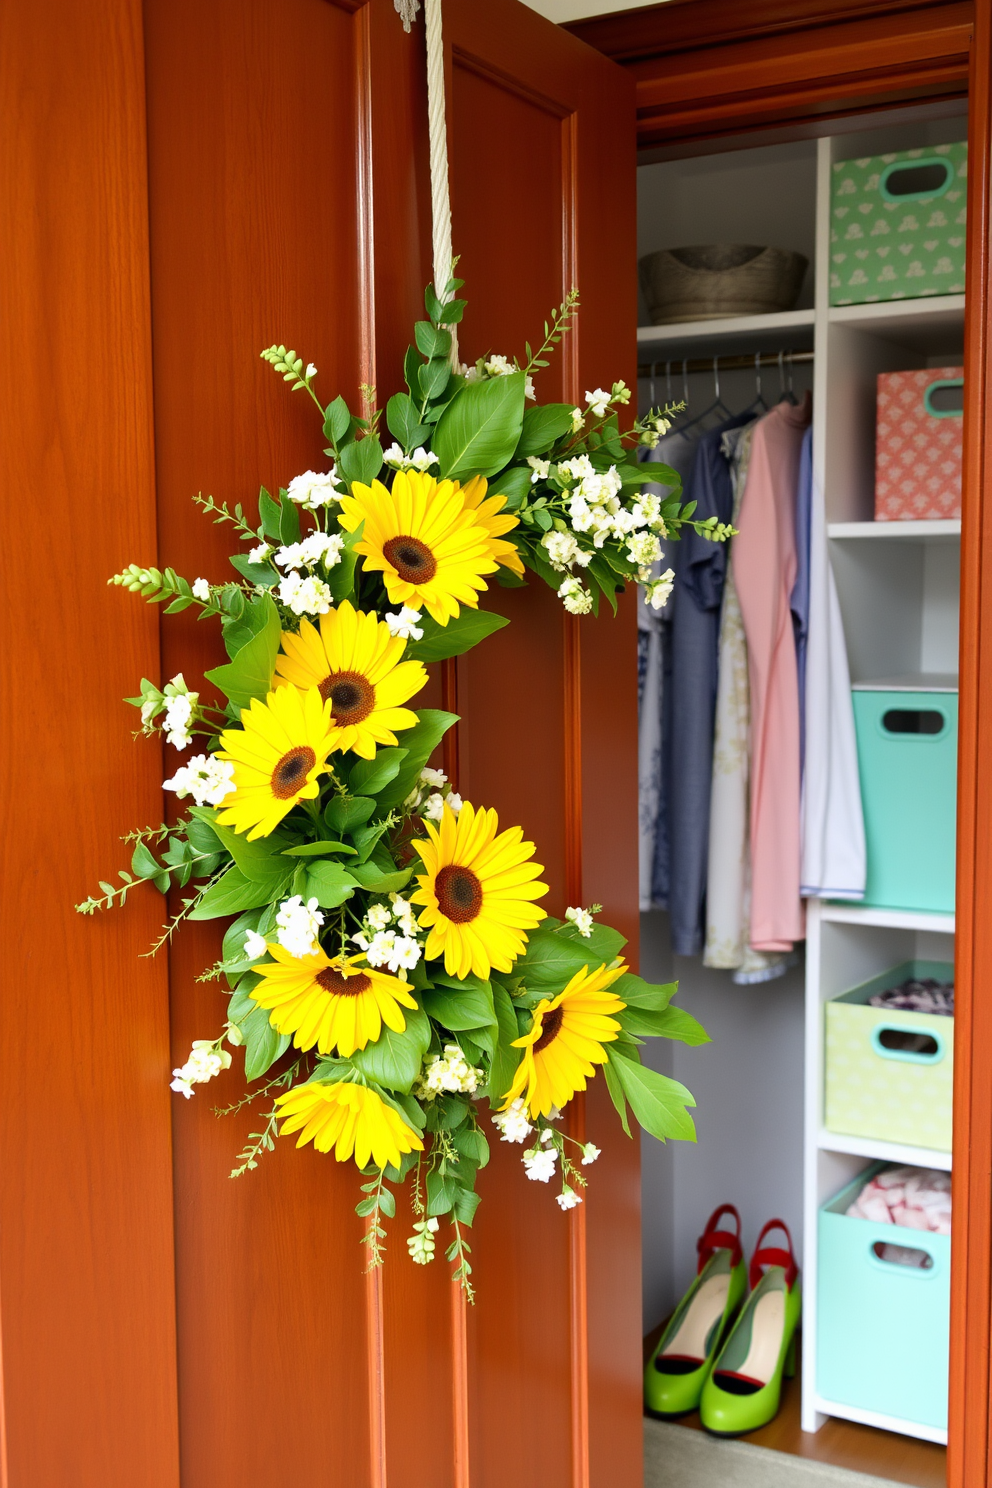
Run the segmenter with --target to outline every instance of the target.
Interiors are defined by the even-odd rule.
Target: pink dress
[[[800,757],[798,677],[790,598],[797,570],[795,512],[802,438],[812,416],[808,394],[802,405],[779,404],[756,426],[733,552],[734,572],[747,644],[751,701],[751,841],[752,883],[750,943],[757,951],[785,951],[804,936],[804,916],[800,893]]]

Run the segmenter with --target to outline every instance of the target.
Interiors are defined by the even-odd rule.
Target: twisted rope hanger
[[[434,291],[441,300],[454,269],[450,202],[445,80],[441,6],[443,0],[424,0],[427,66],[428,118],[432,208],[432,236]],[[405,31],[409,31],[419,9],[420,0],[394,0],[394,7],[402,19]],[[457,327],[452,326],[451,364],[457,370],[458,364]]]

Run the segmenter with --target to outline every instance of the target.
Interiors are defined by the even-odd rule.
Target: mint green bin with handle
[[[893,690],[858,686],[852,692],[867,849],[866,905],[921,911],[953,913],[955,900],[956,788],[958,696],[956,691]]]
[[[818,1213],[816,1394],[828,1401],[844,1404],[938,1432],[947,1429],[950,1237],[852,1217],[844,1213],[864,1184],[886,1164],[877,1163],[866,1169]],[[896,1253],[887,1247],[913,1252],[922,1265],[900,1263],[882,1257]]]

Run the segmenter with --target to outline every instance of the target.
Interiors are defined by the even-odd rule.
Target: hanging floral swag
[[[409,1178],[414,1221],[407,1247],[416,1263],[433,1260],[440,1217],[451,1216],[453,1273],[471,1296],[468,1239],[477,1206],[476,1175],[490,1157],[483,1110],[503,1141],[522,1144],[527,1178],[560,1182],[560,1208],[577,1206],[598,1147],[571,1139],[559,1117],[599,1066],[628,1135],[627,1109],[656,1138],[694,1139],[689,1090],[640,1063],[639,1046],[646,1035],[699,1043],[707,1036],[691,1015],[669,1005],[675,985],[652,986],[626,969],[621,934],[593,921],[600,907],[568,908],[564,923],[546,914],[541,868],[519,826],[501,830],[495,811],[463,800],[431,758],[455,715],[409,706],[428,680],[425,665],[462,654],[508,622],[477,604],[489,577],[515,587],[529,569],[555,588],[569,612],[587,613],[637,579],[655,607],[666,602],[672,572],[659,573],[661,537],[677,538],[682,524],[720,540],[727,529],[693,521],[674,471],[637,463],[636,445],[656,446],[673,409],[653,410],[621,434],[616,410],[630,399],[623,382],[586,394],[586,408],[534,403],[533,377],[567,329],[578,299],[570,294],[523,365],[496,354],[453,372],[450,330],[465,310],[452,279],[441,302],[431,289],[404,366],[407,390],[389,398],[384,419],[394,442],[383,451],[378,411],[359,419],[339,396],[324,408],[314,390],[316,368],[281,345],[261,355],[318,406],[330,468],[297,475],[277,499],[261,489],[257,528],[238,506],[195,498],[216,521],[231,524],[250,549],[230,558],[239,580],[219,585],[133,564],[111,580],[176,614],[192,606],[219,620],[229,661],[205,674],[220,707],[177,675],[162,689],[144,678],[137,698],[143,731],[185,751],[199,735],[207,749],[182,763],[163,787],[191,804],[177,823],[133,831],[131,870],[76,908],[87,914],[122,903],[136,883],[193,889],[153,950],[185,920],[229,919],[220,960],[198,979],[228,983],[227,1019],[217,1037],[197,1041],[171,1084],[184,1097],[231,1065],[231,1048],[244,1050],[246,1080],[261,1083],[222,1114],[267,1097],[273,1101],[231,1175],[252,1171],[279,1133],[360,1167],[369,1265],[379,1265],[396,1185]],[[674,492],[665,501],[641,488],[659,478]]]

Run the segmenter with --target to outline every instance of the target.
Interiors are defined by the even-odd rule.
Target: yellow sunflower
[[[563,1108],[576,1092],[585,1090],[587,1078],[595,1075],[594,1065],[606,1063],[607,1055],[603,1045],[616,1039],[621,1027],[613,1016],[627,1005],[607,988],[628,969],[623,962],[611,969],[583,967],[555,999],[542,999],[535,1010],[532,1029],[513,1043],[525,1051],[511,1087],[504,1100],[503,1110],[522,1095],[532,1116],[549,1115],[553,1107]]]
[[[253,698],[249,708],[241,710],[242,728],[224,730],[217,758],[234,763],[235,792],[224,799],[219,822],[248,834],[248,841],[267,836],[299,801],[316,797],[319,791],[318,776],[327,769],[327,757],[333,747],[330,708],[314,687],[305,692],[283,687],[268,695],[265,704]]]
[[[490,533],[466,505],[464,496],[457,484],[412,471],[395,474],[391,490],[376,479],[371,487],[355,482],[351,495],[341,498],[340,524],[350,533],[364,521],[363,537],[356,545],[367,571],[381,571],[390,603],[425,609],[441,626],[459,614],[461,604],[477,608],[479,592],[488,588],[482,575],[495,572],[498,565],[490,553]]]
[[[333,1148],[337,1161],[347,1161],[353,1154],[358,1168],[364,1168],[371,1159],[379,1169],[398,1166],[404,1153],[423,1150],[423,1142],[419,1134],[406,1124],[396,1110],[384,1102],[378,1094],[362,1085],[341,1082],[329,1083],[311,1082],[294,1087],[275,1101],[283,1120],[280,1136],[300,1131],[297,1148],[312,1140],[317,1151],[328,1153]]]
[[[484,477],[475,476],[462,487],[466,508],[474,513],[477,522],[486,528],[489,535],[489,554],[499,564],[520,577],[524,577],[525,569],[515,544],[502,540],[502,535],[510,531],[520,523],[518,518],[502,511],[507,499],[502,495],[487,496],[487,482]]]
[[[410,901],[425,906],[418,920],[423,927],[431,927],[425,950],[427,960],[443,956],[447,974],[462,978],[470,972],[486,979],[492,969],[507,972],[526,945],[526,933],[546,917],[546,911],[532,902],[549,892],[546,884],[534,881],[544,868],[531,860],[535,844],[522,840],[522,829],[516,826],[497,835],[498,821],[496,810],[478,810],[465,802],[457,818],[446,804],[438,829],[429,821],[423,822],[429,838],[412,842],[427,871],[417,879],[418,886]]]
[[[306,1051],[315,1045],[322,1055],[337,1051],[344,1058],[379,1038],[383,1025],[399,1033],[407,1026],[401,1007],[413,1008],[417,1006],[406,985],[397,978],[369,967],[357,967],[362,956],[329,958],[320,947],[316,953],[297,958],[277,943],[267,946],[274,962],[253,968],[264,980],[252,989],[251,996],[261,1007],[270,1010],[270,1023],[280,1034],[293,1034],[296,1047]]]
[[[352,751],[366,759],[374,759],[377,745],[397,745],[396,731],[412,727],[419,721],[416,713],[402,706],[427,683],[427,672],[420,660],[401,661],[406,642],[390,633],[389,627],[374,614],[357,611],[346,601],[320,617],[320,630],[303,618],[298,635],[286,631],[282,637],[282,652],[276,662],[276,687],[289,684],[304,690],[316,686],[322,699],[330,701],[332,717],[331,749]]]

